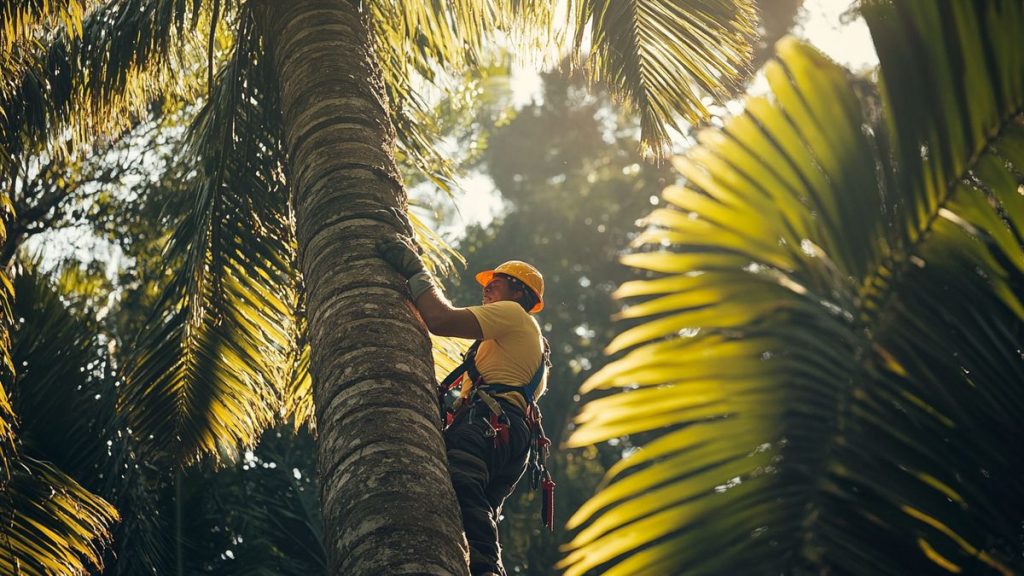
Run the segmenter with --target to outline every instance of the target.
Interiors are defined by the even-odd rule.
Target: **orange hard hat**
[[[518,260],[512,260],[501,264],[494,269],[481,272],[475,276],[477,282],[482,286],[486,286],[497,273],[504,274],[519,280],[533,291],[537,298],[537,303],[528,313],[537,313],[543,309],[543,301],[544,283],[542,275],[536,268],[529,264]]]

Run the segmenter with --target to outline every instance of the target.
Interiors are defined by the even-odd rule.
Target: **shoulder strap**
[[[536,390],[546,374],[551,364],[550,359],[550,348],[548,340],[542,337],[543,343],[543,348],[541,361],[530,382],[526,385],[524,390],[527,401],[531,404],[533,403]]]
[[[476,340],[466,351],[463,355],[463,362],[449,373],[443,381],[439,384],[439,388],[446,392],[452,389],[464,373],[468,372],[471,379],[475,380],[478,375],[475,365],[475,356],[481,342],[480,340]]]
[[[534,404],[536,390],[546,374],[550,365],[550,347],[546,338],[543,338],[543,351],[540,364],[532,377],[530,382],[523,386],[516,386],[504,384],[492,384],[484,383],[484,386],[489,390],[500,393],[509,392],[517,392],[523,395],[526,400],[528,405]]]

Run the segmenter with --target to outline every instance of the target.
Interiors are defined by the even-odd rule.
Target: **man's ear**
[[[526,290],[522,288],[516,288],[513,292],[513,301],[520,302],[527,294]]]

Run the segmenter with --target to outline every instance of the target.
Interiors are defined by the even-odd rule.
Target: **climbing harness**
[[[463,362],[450,373],[438,386],[438,400],[441,426],[445,428],[464,410],[472,406],[478,397],[487,407],[489,412],[485,436],[494,439],[495,449],[509,441],[510,420],[493,395],[511,392],[521,394],[526,401],[527,409],[524,415],[530,434],[528,463],[531,490],[542,489],[542,519],[544,526],[553,531],[554,496],[555,483],[546,465],[551,443],[544,433],[541,413],[534,397],[536,390],[550,367],[550,346],[544,338],[544,350],[540,365],[527,385],[521,386],[486,383],[475,366],[475,356],[482,341],[476,340],[464,353]],[[472,387],[470,396],[466,398],[461,397],[450,405],[448,401],[449,394],[461,380],[464,374]]]

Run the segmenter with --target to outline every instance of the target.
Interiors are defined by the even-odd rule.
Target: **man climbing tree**
[[[532,486],[542,485],[544,492],[543,519],[551,529],[553,482],[544,467],[548,441],[542,430],[536,399],[545,392],[549,350],[533,315],[543,308],[543,278],[539,271],[528,263],[512,260],[476,275],[476,280],[483,288],[483,305],[460,308],[453,307],[438,289],[410,240],[398,238],[382,241],[378,247],[383,258],[408,280],[412,300],[431,334],[476,340],[466,353],[464,362],[438,386],[447,458],[470,549],[470,568],[472,575],[505,574],[500,555],[497,523],[504,500],[510,495],[530,464]],[[449,411],[444,404],[445,394],[461,382],[461,393]]]

